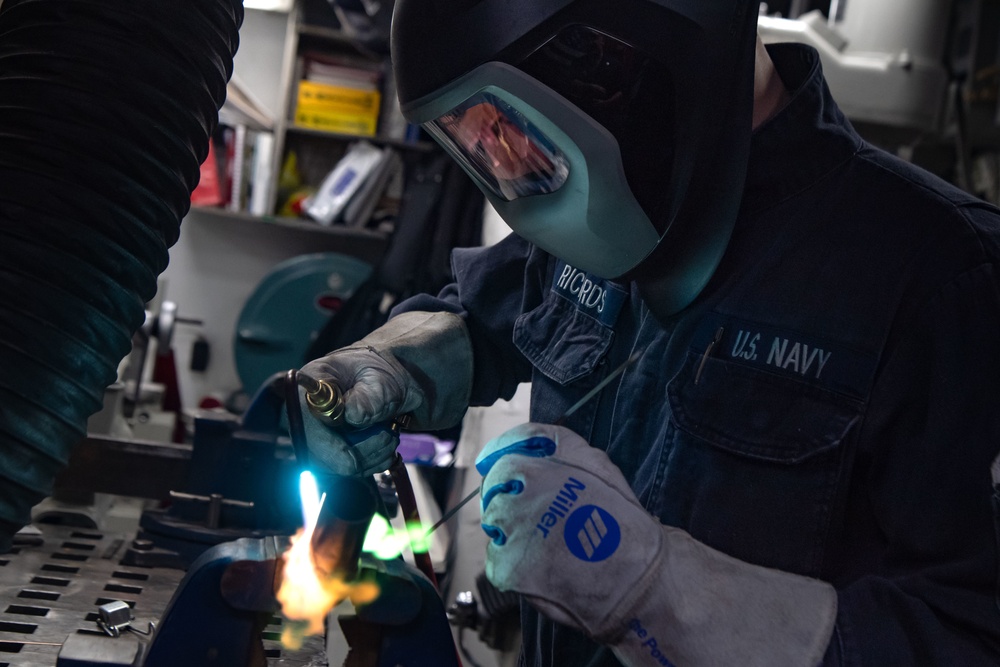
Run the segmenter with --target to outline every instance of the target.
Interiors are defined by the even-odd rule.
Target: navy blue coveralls
[[[550,423],[636,350],[642,358],[565,424],[610,454],[650,513],[712,547],[744,561],[826,580],[839,591],[838,618],[824,665],[1000,665],[997,510],[990,465],[1000,452],[1000,218],[996,209],[867,144],[856,134],[829,96],[815,50],[782,44],[769,50],[793,98],[785,110],[755,132],[741,213],[725,258],[697,301],[663,325],[652,317],[633,286],[583,275],[513,235],[494,247],[455,252],[456,281],[436,297],[419,296],[402,305],[405,310],[448,310],[465,316],[474,344],[474,405],[512,396],[518,382],[531,381],[531,420]],[[609,650],[523,606],[523,666],[618,665]]]

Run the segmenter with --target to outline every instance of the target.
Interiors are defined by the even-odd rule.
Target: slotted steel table
[[[8,554],[0,555],[0,667],[55,667],[60,648],[69,635],[79,633],[104,635],[97,625],[98,606],[113,600],[125,601],[133,610],[133,627],[145,632],[149,622],[158,620],[184,574],[181,570],[122,566],[120,561],[133,536],[107,533],[96,530],[43,524],[36,527],[41,531],[40,544],[20,545]],[[280,645],[280,618],[274,618],[263,634],[265,652],[271,667],[318,667],[327,665],[322,637],[309,638],[301,651],[287,652]],[[113,641],[135,642],[143,639],[130,631]]]

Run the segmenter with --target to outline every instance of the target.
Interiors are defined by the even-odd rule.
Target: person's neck
[[[778,113],[788,102],[791,96],[780,77],[761,39],[757,38],[755,64],[754,100],[752,124],[754,130]]]

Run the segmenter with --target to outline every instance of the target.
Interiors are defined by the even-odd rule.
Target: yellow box
[[[357,114],[366,113],[378,114],[380,107],[380,92],[376,90],[362,90],[341,86],[322,84],[303,80],[299,82],[297,98],[297,107],[306,107],[350,111]]]
[[[372,136],[376,134],[378,119],[377,114],[359,114],[313,107],[300,107],[296,110],[294,121],[297,126],[307,128],[360,136]]]

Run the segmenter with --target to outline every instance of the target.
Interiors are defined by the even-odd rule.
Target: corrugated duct
[[[243,10],[240,0],[4,0],[0,6],[0,553],[6,550],[13,533],[30,520],[30,508],[50,492],[53,479],[85,432],[87,418],[101,408],[104,388],[116,379],[117,365],[130,350],[132,333],[144,322],[144,304],[155,294],[157,277],[164,269],[190,201],[232,70]]]

